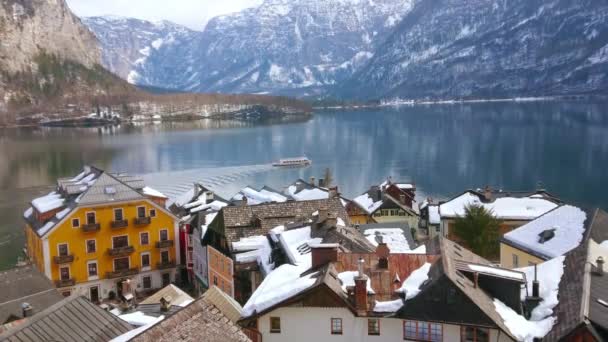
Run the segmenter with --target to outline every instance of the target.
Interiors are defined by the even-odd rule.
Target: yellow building
[[[85,167],[84,171],[73,179],[58,179],[56,190],[31,202],[31,207],[24,214],[27,251],[29,258],[46,276],[52,280],[64,295],[78,294],[87,296],[94,302],[112,295],[121,295],[121,283],[125,280],[130,280],[132,290],[143,291],[164,287],[174,280],[176,275],[176,265],[180,263],[178,219],[165,208],[166,198],[160,193],[146,186],[142,179],[122,174],[111,174],[92,167]]]

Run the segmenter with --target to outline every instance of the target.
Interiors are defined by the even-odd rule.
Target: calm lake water
[[[240,178],[232,185],[234,190],[246,184],[260,186],[266,183],[279,189],[299,177],[321,176],[325,168],[330,167],[341,190],[347,197],[358,194],[389,176],[400,180],[416,182],[420,192],[436,197],[449,197],[469,188],[478,188],[486,185],[511,190],[533,190],[539,183],[563,199],[584,206],[608,207],[608,108],[605,103],[515,103],[427,106],[316,113],[313,118],[305,122],[274,125],[257,125],[248,123],[203,121],[194,123],[169,123],[157,125],[125,126],[108,129],[21,128],[0,130],[0,269],[13,266],[24,245],[22,213],[32,198],[50,191],[56,178],[77,174],[83,163],[90,163],[109,170],[130,172],[139,174],[188,169],[266,164],[279,158],[307,154],[313,161],[313,167],[297,170],[274,170]]]

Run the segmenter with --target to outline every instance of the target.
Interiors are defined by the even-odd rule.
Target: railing
[[[124,228],[128,226],[128,221],[126,220],[118,220],[116,221],[112,221],[111,224],[112,229],[117,229]]]
[[[174,268],[176,265],[177,264],[173,261],[170,261],[166,262],[161,262],[157,263],[157,268],[162,270],[163,269]]]
[[[151,222],[151,218],[149,217],[139,217],[134,219],[134,224],[139,226],[146,225],[150,224]]]
[[[65,255],[61,256],[55,256],[53,259],[55,264],[61,264],[70,263],[74,261],[74,255]]]
[[[135,248],[132,246],[124,246],[126,247],[122,247],[112,248],[108,249],[108,255],[113,256],[111,257],[125,256],[130,254],[134,252]]]
[[[114,278],[118,278],[130,276],[135,275],[139,273],[139,269],[137,268],[131,268],[129,269],[119,270],[111,272],[106,272],[106,278],[110,279]]]
[[[81,228],[83,232],[90,232],[99,231],[100,229],[100,224],[98,223],[93,223],[91,224],[83,224]]]
[[[251,328],[242,328],[242,330],[249,339],[253,342],[262,342],[262,335],[257,329]]]
[[[163,241],[158,241],[156,244],[156,248],[162,248],[173,247],[174,243],[174,241],[172,240],[165,240]]]
[[[55,281],[55,284],[57,288],[72,286],[76,285],[75,284],[75,280],[72,278],[68,279],[64,279]]]

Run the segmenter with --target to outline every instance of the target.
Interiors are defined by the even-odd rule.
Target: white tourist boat
[[[273,163],[272,165],[276,167],[303,167],[310,166],[313,162],[308,158],[304,156],[302,157],[301,157],[281,159],[278,161]]]

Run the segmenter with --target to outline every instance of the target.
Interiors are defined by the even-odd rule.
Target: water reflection
[[[49,128],[0,130],[0,218],[0,245],[9,240],[7,248],[0,248],[0,267],[14,260],[22,245],[21,212],[33,195],[44,192],[56,178],[76,173],[84,162],[119,171],[143,173],[220,166],[248,165],[266,163],[282,157],[306,154],[314,160],[311,168],[262,174],[243,181],[255,185],[268,184],[278,188],[300,177],[320,176],[326,167],[331,168],[340,187],[347,196],[352,196],[390,175],[399,179],[415,181],[421,190],[433,196],[450,196],[466,188],[490,185],[506,189],[530,189],[540,182],[564,199],[584,205],[595,205],[608,208],[608,178],[604,176],[608,163],[608,119],[602,103],[514,103],[436,106],[318,113],[313,119],[286,124],[260,125],[251,122],[202,120],[197,122],[177,122],[157,124],[124,125],[115,127],[76,129]]]

